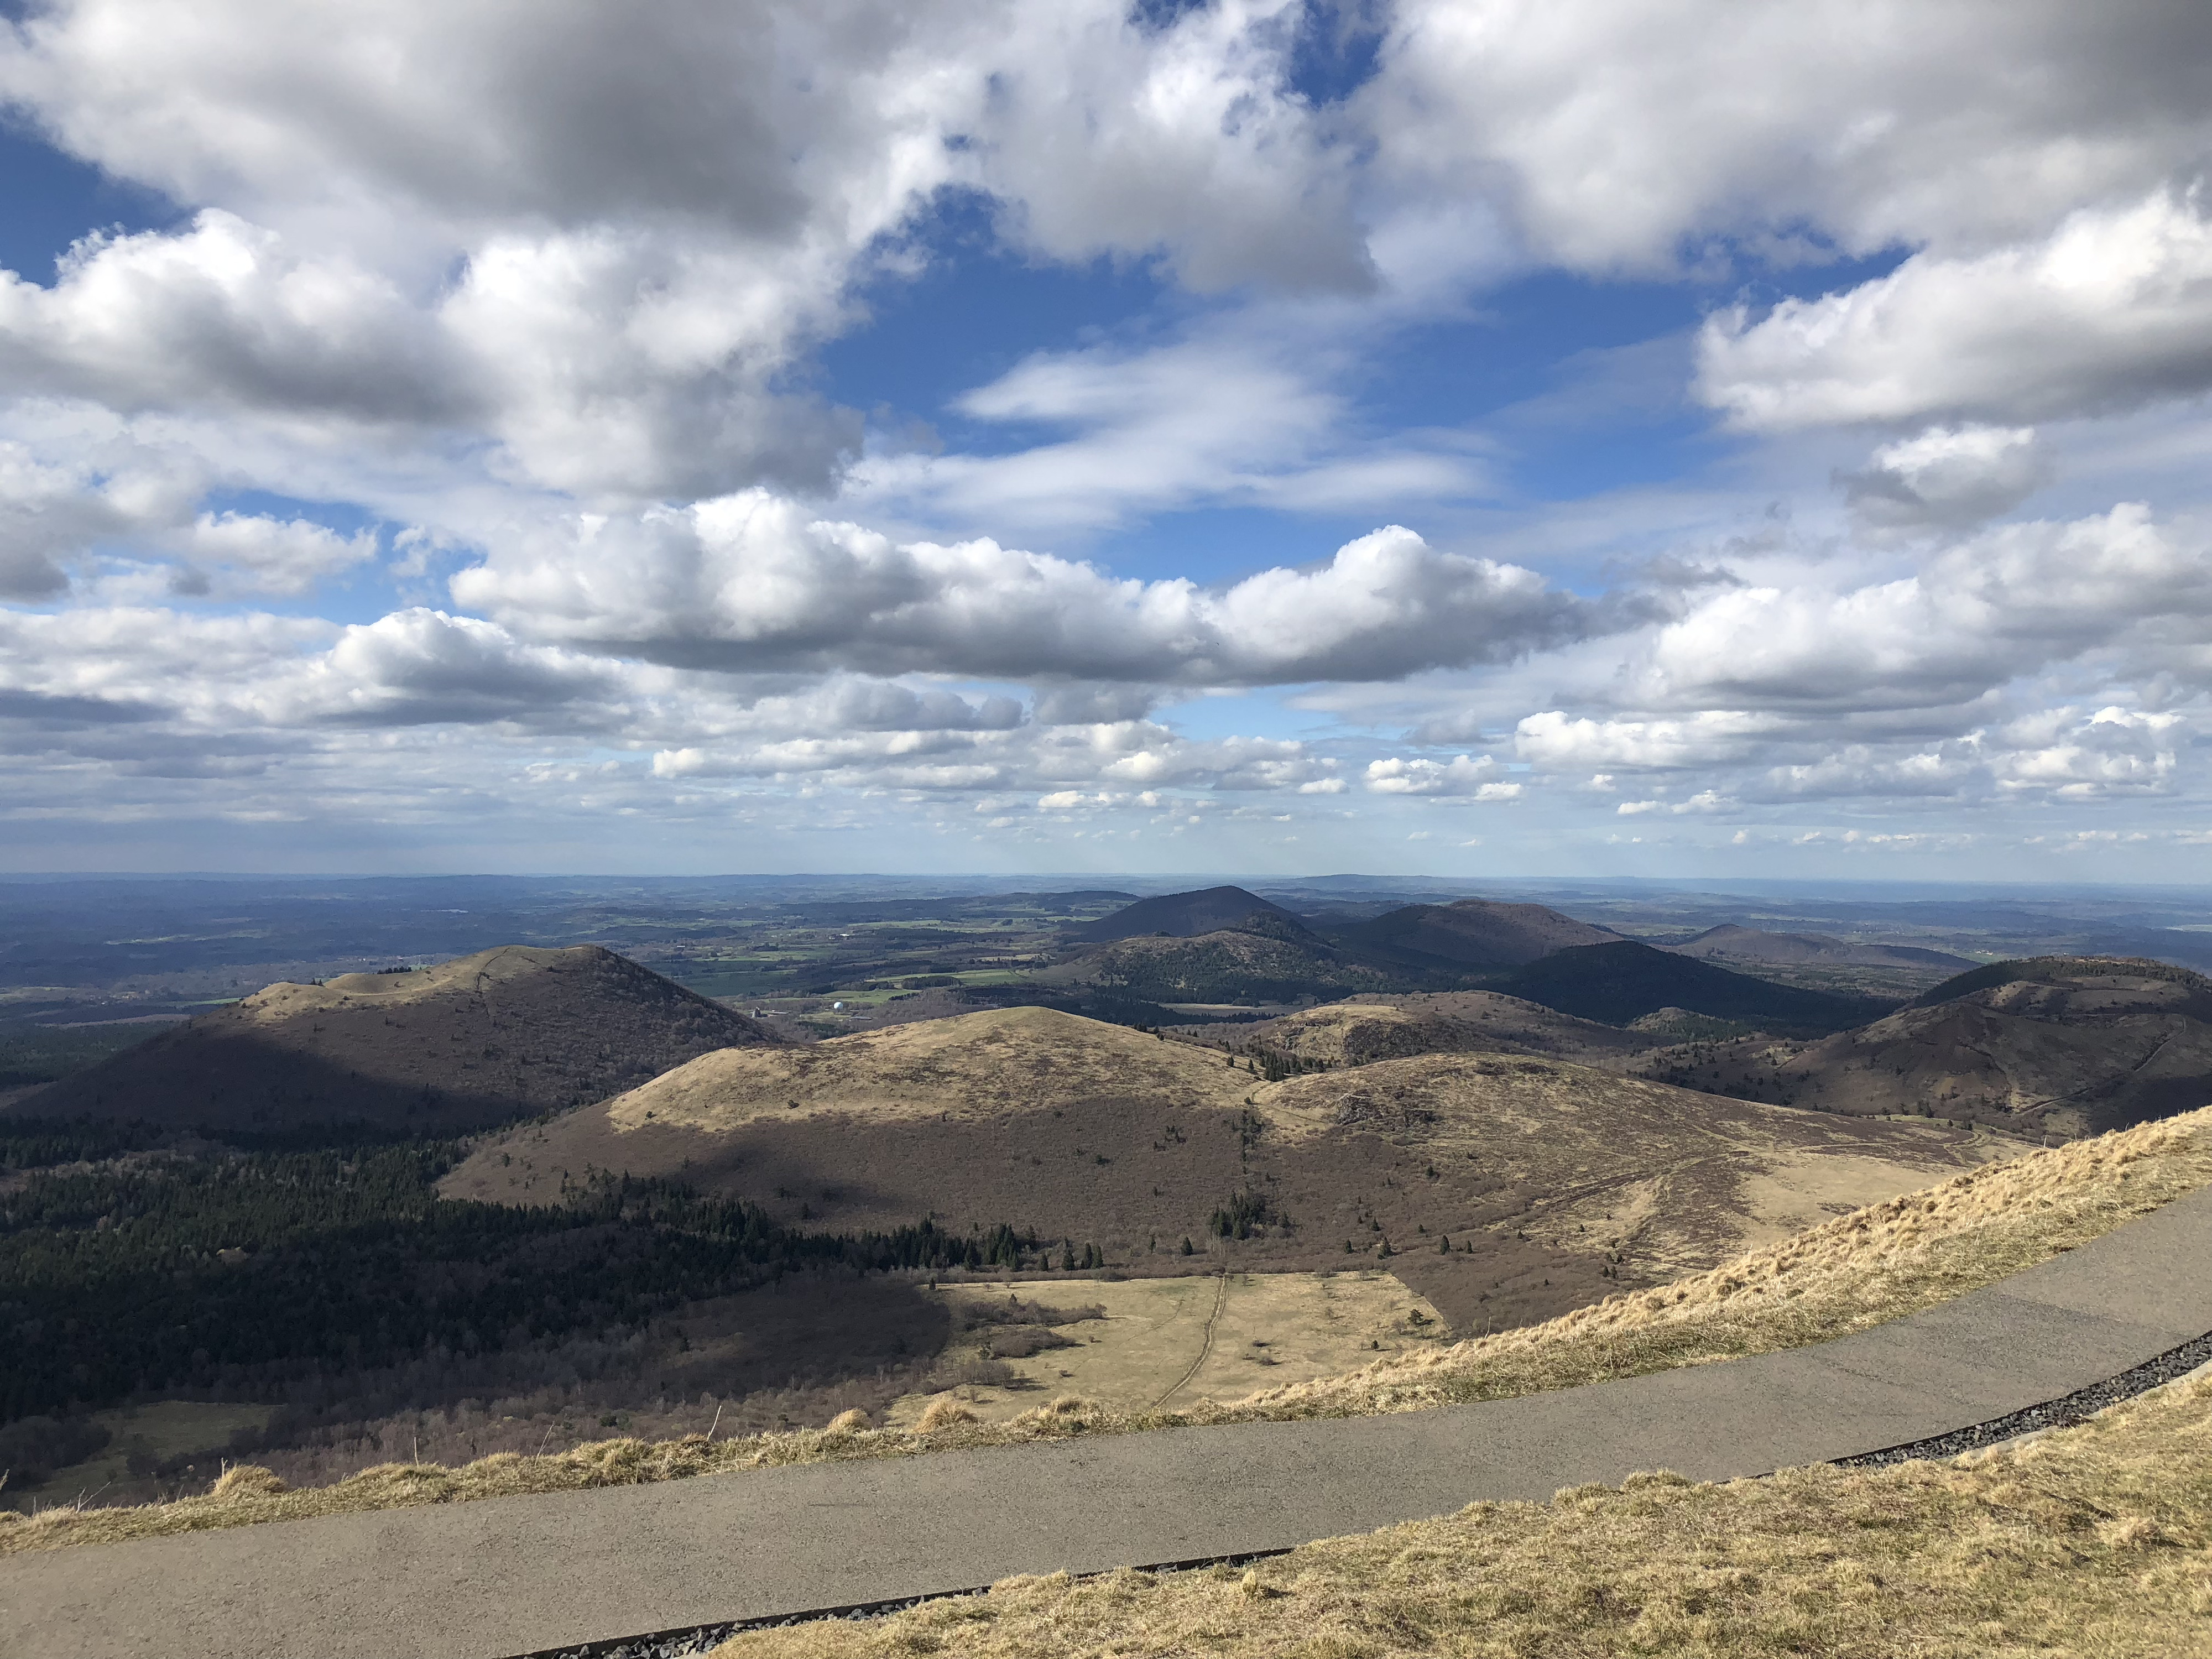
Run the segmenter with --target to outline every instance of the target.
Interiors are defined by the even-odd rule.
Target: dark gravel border
[[[2122,1373],[2056,1400],[2032,1406],[2005,1416],[1928,1438],[1834,1461],[1834,1467],[1850,1468],[1880,1468],[1915,1460],[1942,1460],[2039,1431],[2077,1425],[2108,1407],[2136,1396],[2212,1362],[2212,1333],[2208,1333]]]
[[[1994,1445],[2034,1431],[2078,1425],[2103,1410],[2168,1382],[2212,1362],[2212,1333],[2208,1333],[2130,1370],[2060,1398],[1931,1437],[1837,1460],[1831,1466],[1846,1468],[1881,1468],[1915,1460],[1938,1460]],[[533,1652],[514,1659],[689,1659],[705,1654],[738,1632],[833,1620],[870,1620],[951,1595],[978,1593],[971,1589],[697,1626]],[[1223,1565],[1233,1567],[1290,1553],[1279,1549],[1161,1564],[1136,1570],[1166,1574]]]
[[[833,1620],[857,1622],[873,1620],[941,1599],[981,1593],[982,1586],[908,1597],[683,1628],[668,1632],[535,1651],[512,1659],[689,1659],[708,1652],[736,1634],[752,1630],[781,1628]],[[1291,1553],[1287,1547],[1160,1564],[1133,1570],[1155,1574],[1167,1574],[1222,1565],[1235,1567]]]

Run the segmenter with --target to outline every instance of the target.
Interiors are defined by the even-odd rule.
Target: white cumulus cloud
[[[1504,660],[1604,627],[1601,610],[1514,565],[1434,550],[1412,532],[1392,526],[1346,544],[1324,565],[1267,569],[1214,591],[1187,580],[1116,580],[1086,563],[977,542],[899,544],[855,525],[816,520],[790,500],[754,490],[676,512],[583,521],[571,537],[501,551],[453,579],[455,599],[528,635],[616,647],[665,661],[740,669],[853,667],[876,673],[923,672],[1018,678],[1223,685],[1397,678],[1428,666]]]
[[[2124,408],[2212,388],[2212,230],[2201,194],[2161,191],[2133,205],[2080,209],[2046,239],[1965,258],[1919,252],[1888,276],[1816,301],[1785,300],[1758,319],[1739,307],[1709,319],[1699,337],[1698,393],[1742,428],[1771,432],[1832,422],[1948,420],[2030,422]]]

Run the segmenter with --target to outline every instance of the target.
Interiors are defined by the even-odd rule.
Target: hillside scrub
[[[1663,1472],[1560,1492],[1550,1503],[1477,1504],[1455,1516],[1312,1544],[1244,1570],[1024,1577],[870,1621],[826,1620],[740,1634],[714,1650],[718,1659],[883,1659],[941,1650],[982,1659],[1111,1654],[1221,1656],[1221,1659],[1369,1659],[1415,1652],[1557,1659],[1632,1653],[1730,1659],[1789,1653],[1844,1659],[1952,1655],[1988,1659],[2046,1653],[2151,1659],[2204,1650],[2212,1636],[2212,1377],[2183,1380],[2106,1412],[2087,1425],[1954,1460],[1855,1473],[1820,1465],[1723,1485],[1695,1484]]]
[[[715,1441],[702,1435],[658,1443],[615,1438],[537,1458],[502,1453],[462,1466],[384,1464],[328,1486],[279,1492],[264,1471],[232,1471],[238,1481],[203,1496],[132,1508],[48,1510],[32,1518],[0,1515],[0,1554],[346,1511],[672,1479],[746,1468],[1200,1424],[1361,1414],[1507,1397],[1801,1346],[1893,1320],[1965,1293],[2091,1241],[2130,1219],[2212,1183],[2212,1107],[2180,1117],[1980,1167],[1932,1188],[1863,1209],[1676,1283],[1619,1295],[1550,1322],[1224,1404],[1208,1401],[1171,1413],[1117,1413],[1069,1397],[1001,1424],[960,1421],[949,1405],[928,1430],[865,1429],[850,1425]]]

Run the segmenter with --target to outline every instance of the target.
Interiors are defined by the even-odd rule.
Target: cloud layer
[[[2212,692],[2212,511],[2203,467],[2212,380],[2212,44],[2192,3],[1828,0],[1720,14],[1695,0],[1217,0],[1196,7],[686,1],[656,7],[369,0],[334,15],[257,0],[44,0],[0,27],[0,98],[13,121],[174,210],[59,247],[54,280],[0,271],[0,738],[18,827],[179,818],[391,828],[545,823],[577,846],[609,822],[851,829],[902,854],[909,819],[992,848],[1207,835],[1222,868],[1247,844],[1340,862],[1477,819],[1554,868],[1613,833],[1893,848],[1970,845],[2001,817],[2018,844],[2093,835],[2116,802],[2169,838],[2203,831]],[[1006,318],[945,307],[972,337],[830,374],[824,352],[915,294],[989,268]],[[1686,296],[1637,337],[1613,295]],[[1113,291],[1114,314],[1037,323],[1068,295]]]
[[[854,524],[812,520],[792,501],[757,490],[629,521],[586,519],[570,538],[502,555],[454,577],[454,597],[520,631],[690,665],[750,672],[849,666],[875,674],[929,672],[989,678],[1239,687],[1327,679],[1390,679],[1431,668],[1504,661],[1600,630],[1606,613],[1517,566],[1433,550],[1411,531],[1390,526],[1348,544],[1318,568],[1267,569],[1214,592],[1188,580],[1116,580],[1088,564],[979,542],[900,544]]]

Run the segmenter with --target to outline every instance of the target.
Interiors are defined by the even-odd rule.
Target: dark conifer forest
[[[278,1399],[290,1385],[319,1374],[387,1368],[432,1351],[466,1357],[574,1334],[634,1329],[684,1304],[750,1288],[793,1271],[1013,1267],[1038,1260],[1040,1241],[1007,1228],[955,1237],[926,1220],[888,1233],[834,1234],[781,1227],[747,1201],[703,1197],[669,1182],[593,1176],[554,1206],[520,1208],[438,1198],[433,1185],[459,1154],[459,1143],[369,1140],[351,1146],[168,1149],[119,1156],[129,1126],[13,1123],[0,1136],[0,1162],[18,1171],[0,1194],[0,1421],[70,1413],[168,1390],[218,1390],[229,1398]]]

